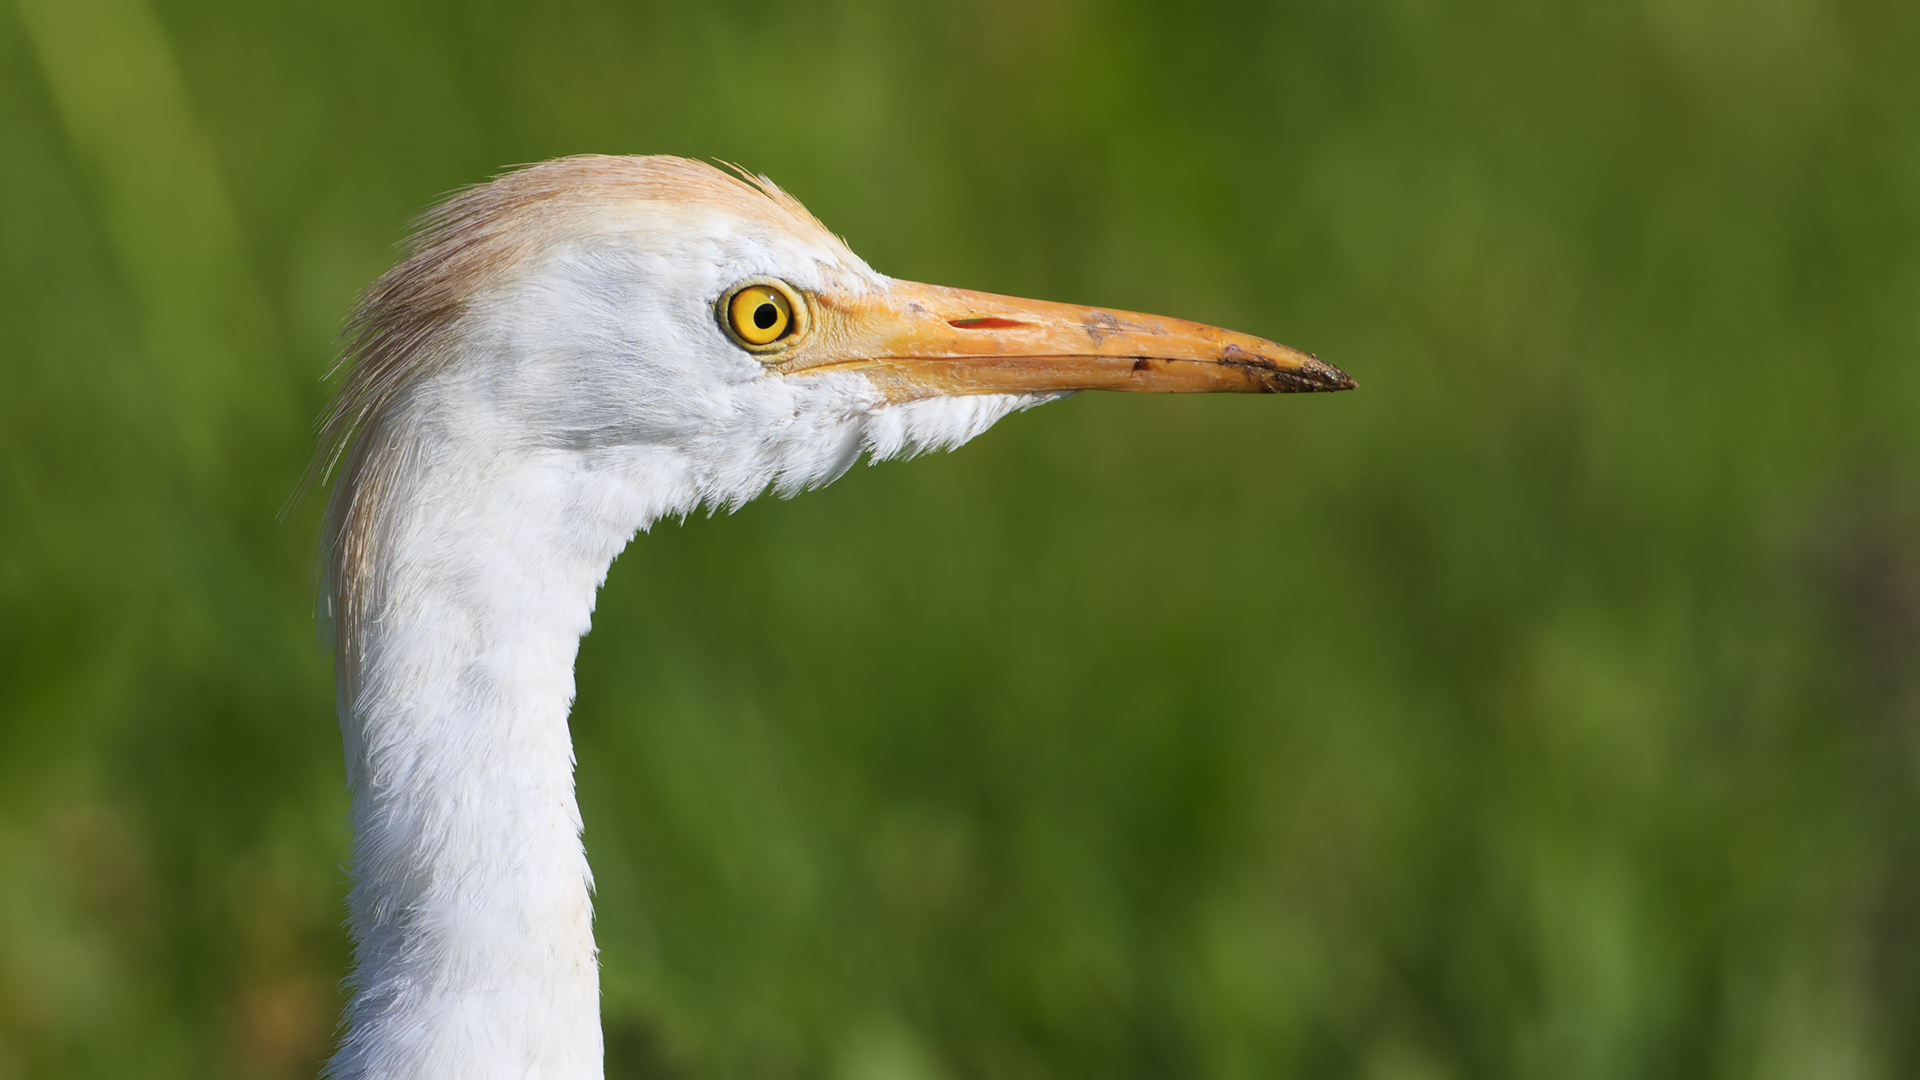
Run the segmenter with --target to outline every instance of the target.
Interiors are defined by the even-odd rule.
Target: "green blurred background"
[[[1323,398],[1157,399],[1089,395],[1011,419],[956,455],[855,472],[828,491],[656,529],[616,564],[581,656],[574,733],[599,909],[610,1076],[945,1080],[1064,1077],[1896,1077],[1920,1073],[1920,8],[1905,0],[1320,0],[1206,5],[1009,0],[965,4],[11,0],[0,6],[0,1077],[311,1077],[328,1048],[344,969],[345,795],[327,659],[312,628],[314,500],[275,520],[305,464],[341,317],[424,204],[507,165],[575,152],[665,152],[740,162],[785,184],[879,269],[905,278],[1196,317],[1312,349],[1358,376],[1360,392]]]

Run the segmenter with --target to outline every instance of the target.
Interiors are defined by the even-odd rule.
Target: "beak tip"
[[[1328,392],[1357,389],[1357,382],[1345,372],[1320,360],[1314,354],[1299,354],[1300,360],[1291,367],[1276,366],[1268,378],[1273,392]]]
[[[1248,377],[1252,388],[1262,392],[1279,393],[1331,392],[1358,388],[1355,380],[1345,372],[1319,359],[1316,355],[1269,342],[1259,342],[1252,350],[1232,342],[1216,353],[1216,362],[1240,367]]]

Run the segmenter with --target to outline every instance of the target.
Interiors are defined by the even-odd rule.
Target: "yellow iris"
[[[793,329],[793,314],[789,299],[779,290],[767,285],[755,284],[742,289],[732,297],[728,305],[728,318],[732,330],[743,341],[752,345],[769,345],[787,335]]]

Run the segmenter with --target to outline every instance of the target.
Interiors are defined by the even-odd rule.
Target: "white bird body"
[[[1137,351],[1099,355],[1106,338],[1161,333],[1098,311],[1070,330],[1093,341],[1078,352],[997,350],[982,376],[976,340],[989,333],[1069,333],[1034,321],[1057,306],[1008,307],[1024,303],[893,281],[873,271],[785,195],[676,158],[585,158],[535,166],[454,198],[427,227],[415,254],[375,285],[355,318],[352,372],[330,422],[334,454],[345,453],[331,508],[328,590],[337,636],[341,722],[353,800],[353,998],[330,1074],[343,1080],[458,1077],[575,1080],[602,1076],[597,958],[568,724],[576,653],[610,563],[634,534],[660,518],[830,482],[864,453],[875,460],[963,443],[1008,413],[1111,378],[1154,376]],[[771,353],[743,344],[715,306],[742,282],[778,281],[798,306],[791,342]],[[1266,389],[1339,388],[1345,376],[1273,344],[1231,334],[1206,346],[1229,357],[1166,363],[1248,367],[1257,348]],[[1096,375],[1035,377],[1032,367],[1100,363]],[[917,345],[930,333],[968,341],[974,350]],[[927,307],[952,295],[973,304],[959,317]],[[930,371],[926,384],[901,382],[910,358]],[[1003,372],[1008,354],[1037,358],[1014,376]],[[891,343],[878,349],[859,336],[874,327]]]

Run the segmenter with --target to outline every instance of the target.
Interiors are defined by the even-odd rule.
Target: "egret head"
[[[408,257],[369,289],[350,323],[348,378],[329,418],[327,446],[343,469],[332,512],[337,581],[346,594],[381,525],[383,505],[407,470],[457,467],[466,480],[535,459],[618,494],[626,534],[661,516],[742,502],[770,488],[788,493],[832,480],[865,452],[875,460],[963,443],[1008,413],[1082,389],[1160,392],[1282,392],[1347,389],[1349,377],[1308,355],[1261,339],[1173,319],[997,296],[894,280],[876,272],[791,198],[765,179],[740,179],[703,164],[673,157],[576,157],[522,169],[456,195],[426,216]]]

